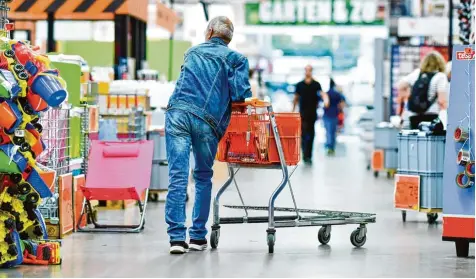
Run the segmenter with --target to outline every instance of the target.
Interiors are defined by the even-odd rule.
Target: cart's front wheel
[[[407,211],[406,213],[406,211],[402,211],[401,213],[402,217],[402,221],[405,222],[406,222]]]
[[[267,240],[268,248],[268,252],[270,253],[274,253],[275,237],[274,233],[268,233]]]
[[[149,200],[152,202],[158,202],[159,200],[159,194],[157,193],[150,193],[149,196]]]
[[[376,179],[379,175],[379,172],[378,171],[374,171],[374,173],[373,174]]]
[[[363,246],[366,242],[366,237],[365,233],[362,237],[360,234],[361,230],[362,229],[358,228],[351,233],[350,240],[353,245],[358,248]]]
[[[218,247],[219,239],[219,233],[220,235],[219,229],[217,230],[212,230],[210,240],[210,242],[212,249],[216,249]]]
[[[320,228],[318,234],[318,239],[320,243],[324,245],[328,244],[331,238],[331,234],[327,232],[327,230],[326,226],[324,226]]]
[[[427,216],[427,220],[429,224],[435,224],[438,218],[438,214],[436,213],[428,213]]]

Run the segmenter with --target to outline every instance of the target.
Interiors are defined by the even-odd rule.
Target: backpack
[[[426,112],[435,101],[437,97],[436,95],[432,100],[429,100],[428,96],[430,85],[432,79],[436,73],[420,73],[419,77],[414,84],[412,88],[411,94],[408,100],[408,109],[413,112],[418,114],[422,114]]]

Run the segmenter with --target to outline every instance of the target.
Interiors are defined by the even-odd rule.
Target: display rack
[[[475,241],[475,215],[474,154],[475,104],[475,45],[465,46],[456,44],[453,49],[452,76],[450,87],[447,130],[443,182],[443,241],[455,241],[457,257],[467,257],[469,252],[469,243]]]
[[[45,151],[38,157],[37,161],[44,166],[57,172],[54,184],[53,198],[44,199],[42,203],[38,207],[46,221],[52,224],[59,224],[59,205],[60,199],[59,192],[59,176],[69,173],[70,161],[70,157],[69,153],[70,145],[70,128],[69,124],[70,118],[70,107],[65,107],[67,108],[52,109],[44,113],[43,114],[40,122],[43,128],[43,141],[47,147]]]

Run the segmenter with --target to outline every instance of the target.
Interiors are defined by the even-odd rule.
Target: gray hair
[[[227,17],[223,16],[219,16],[214,18],[209,22],[207,29],[207,33],[209,31],[213,31],[214,35],[214,37],[219,37],[228,43],[232,40],[234,29],[234,27],[231,21]]]

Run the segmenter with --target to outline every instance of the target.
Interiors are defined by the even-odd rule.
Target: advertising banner
[[[251,25],[350,25],[384,25],[384,17],[385,19],[384,6],[380,0],[266,0],[255,3],[245,3],[246,19],[246,24]]]

